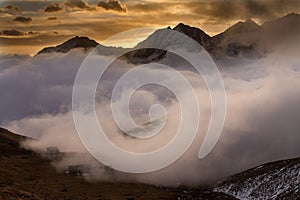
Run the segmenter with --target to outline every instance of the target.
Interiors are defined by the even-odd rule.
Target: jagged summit
[[[247,19],[246,21],[242,22],[243,21],[238,22],[234,25],[225,31],[226,32],[235,33],[239,33],[252,32],[256,31],[261,27],[258,24],[251,19]]]
[[[174,30],[180,30],[186,28],[192,28],[188,25],[186,25],[182,23],[179,23],[178,25],[174,27]]]
[[[258,27],[260,27],[255,21],[250,18],[248,19],[243,23],[249,26]]]
[[[205,33],[205,32],[198,28],[189,26],[182,23],[180,23],[175,27],[172,29],[175,30],[185,34],[197,41],[198,43],[202,45],[206,43],[210,38],[210,36]]]
[[[86,50],[91,48],[95,48],[98,44],[99,45],[96,41],[92,40],[87,37],[82,37],[76,36],[57,46],[53,47],[48,47],[41,50],[38,54],[47,53],[59,52],[60,53],[66,53],[73,49],[78,48],[83,48]]]

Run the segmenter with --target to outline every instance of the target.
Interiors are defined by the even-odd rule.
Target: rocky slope
[[[217,185],[214,190],[216,192],[222,192],[235,197],[238,199],[246,200],[250,200],[279,199],[284,199],[295,200],[300,199],[300,158],[293,159],[280,161],[265,164],[233,176],[222,182]]]

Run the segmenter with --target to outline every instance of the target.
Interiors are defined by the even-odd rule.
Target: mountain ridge
[[[188,36],[195,40],[196,41],[201,45],[204,45],[211,37],[202,30],[196,27],[192,27],[188,25],[182,24],[184,23],[179,23],[175,28],[174,26],[173,30],[183,33]]]
[[[221,33],[211,37],[199,28],[180,23],[171,30],[174,30],[180,32],[192,38],[202,46],[216,59],[227,57],[242,57],[258,59],[264,57],[266,53],[272,50],[273,46],[279,45],[285,38],[294,37],[299,37],[300,33],[300,15],[295,13],[291,13],[286,16],[269,21],[259,25],[251,19],[248,19],[244,21],[239,21]],[[61,53],[66,53],[75,48],[82,48],[86,50],[94,48],[99,45],[103,47],[112,49],[114,47],[106,47],[87,37],[79,37],[77,36],[57,46],[53,47],[47,47],[38,52],[38,54],[58,52]],[[128,56],[129,62],[138,63],[146,63],[159,60],[164,57],[166,52],[162,50],[155,50],[137,50]],[[167,37],[163,32],[164,29],[159,29],[135,46],[132,50],[139,47],[143,44],[149,44],[155,42],[165,48],[163,41]],[[170,27],[165,29],[171,29]]]
[[[72,38],[61,44],[54,47],[47,47],[38,52],[37,54],[50,53],[56,52],[59,53],[66,53],[73,49],[78,48],[83,48],[86,50],[97,47],[100,44],[96,42],[96,41],[84,36],[82,37],[76,36]]]

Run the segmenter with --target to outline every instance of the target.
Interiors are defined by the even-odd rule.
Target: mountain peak
[[[62,53],[66,53],[73,49],[78,48],[83,48],[86,50],[91,48],[95,48],[98,44],[99,45],[96,41],[92,40],[87,37],[82,37],[76,36],[57,46],[53,47],[48,47],[41,50],[38,54],[47,53],[57,52]]]
[[[243,21],[238,22],[234,25],[228,29],[226,30],[229,32],[233,33],[237,33],[241,34],[239,33],[252,32],[256,31],[261,27],[258,24],[251,19],[247,19],[246,21],[242,22]]]
[[[254,25],[259,26],[257,23],[250,18],[249,18],[243,23],[250,25]]]
[[[266,22],[261,26],[268,29],[272,29],[272,31],[278,31],[278,30],[282,31],[299,30],[300,20],[300,16],[298,13],[292,12],[283,17],[275,19],[271,21]]]
[[[187,28],[191,26],[187,25],[186,25],[182,23],[179,23],[175,28],[174,26],[174,30],[178,30],[183,28]]]
[[[179,23],[175,28],[174,26],[173,30],[180,32],[190,37],[195,40],[200,44],[202,45],[206,43],[210,38],[210,36],[205,33],[205,32],[198,28],[189,26],[182,23]]]

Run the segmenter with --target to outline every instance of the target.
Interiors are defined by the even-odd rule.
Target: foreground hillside
[[[88,183],[81,177],[79,177],[57,173],[48,160],[43,159],[38,155],[30,151],[24,150],[19,147],[19,141],[24,139],[23,137],[17,136],[4,129],[0,129],[0,197],[1,200],[14,199],[51,199],[55,200],[62,199],[175,199],[179,195],[175,192],[174,192],[152,186],[140,184],[116,183]]]
[[[26,138],[12,133],[7,130],[0,128],[0,200],[15,199],[26,199],[31,200],[40,199],[55,200],[72,199],[85,200],[95,199],[99,200],[104,199],[151,199],[155,200],[160,199],[190,199],[192,195],[187,192],[187,188],[167,188],[135,183],[89,182],[85,181],[82,177],[58,173],[52,165],[50,161],[33,152],[25,150],[19,147],[19,142]],[[214,192],[210,189],[201,189],[196,192],[193,197],[204,199],[220,199],[225,200],[236,199],[228,195],[218,192]]]
[[[48,199],[52,200],[63,199],[129,199],[180,199],[184,200],[191,199],[207,200],[214,199],[226,200],[245,199],[284,199],[295,200],[300,199],[300,158],[275,162],[263,165],[249,170],[233,176],[214,186],[191,188],[186,187],[172,188],[158,187],[149,185],[134,183],[102,182],[87,182],[80,176],[75,176],[59,173],[52,166],[50,161],[31,151],[21,149],[18,143],[26,138],[12,133],[5,129],[0,128],[0,194],[0,200],[13,199]]]

